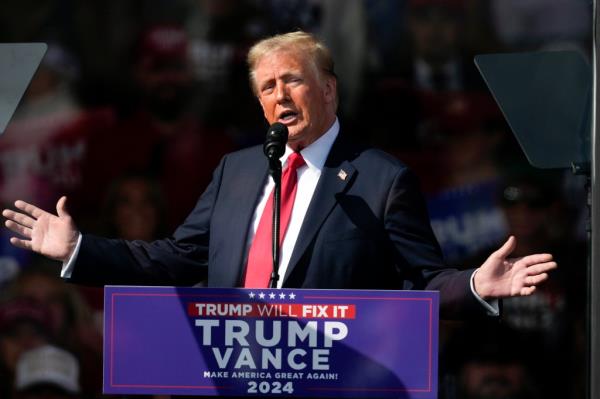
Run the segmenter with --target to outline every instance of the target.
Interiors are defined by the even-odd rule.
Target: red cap
[[[188,46],[188,37],[186,31],[178,25],[156,25],[144,30],[141,34],[137,45],[138,60],[142,61],[147,60],[157,60],[155,59],[180,61],[187,58]]]
[[[421,100],[425,110],[426,115],[430,118],[436,120],[437,126],[447,133],[458,134],[462,134],[472,132],[482,128],[486,122],[494,120],[503,119],[493,99],[488,93],[468,92],[462,92],[460,93],[434,93],[422,96]]]
[[[49,313],[45,306],[41,303],[27,299],[19,298],[20,299],[15,299],[0,305],[0,331],[8,330],[20,322],[30,322],[38,325],[45,329],[49,329],[51,326],[51,318]]]

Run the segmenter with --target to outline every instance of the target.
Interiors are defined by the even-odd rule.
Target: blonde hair
[[[324,72],[328,76],[336,78],[334,70],[334,63],[329,49],[313,35],[309,33],[301,31],[289,32],[291,33],[280,34],[264,39],[252,46],[248,53],[247,60],[249,71],[250,84],[254,93],[257,94],[255,75],[255,70],[258,63],[268,53],[280,51],[289,51],[306,54],[309,57],[321,77]]]

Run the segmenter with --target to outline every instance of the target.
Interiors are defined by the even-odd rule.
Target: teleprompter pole
[[[591,142],[591,203],[590,238],[589,242],[590,248],[590,259],[588,266],[587,308],[588,312],[587,331],[588,362],[587,373],[587,399],[600,398],[600,350],[600,331],[599,326],[600,312],[600,210],[598,205],[600,200],[600,183],[598,179],[600,175],[600,151],[599,134],[600,122],[599,118],[600,112],[598,97],[599,92],[600,52],[600,12],[598,0],[593,0],[593,88]]]

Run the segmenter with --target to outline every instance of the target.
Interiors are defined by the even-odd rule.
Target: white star
[[[266,298],[265,297],[265,294],[262,292],[259,293],[259,298],[262,299]]]
[[[251,293],[250,291],[249,296],[252,300],[255,296],[256,295],[252,292]]]
[[[272,292],[269,294],[269,298],[271,299],[275,299],[276,295]]]
[[[294,293],[290,293],[289,296],[290,299],[293,300],[295,299],[296,295]]]
[[[280,293],[279,296],[280,299],[285,299],[286,297],[285,293]]]

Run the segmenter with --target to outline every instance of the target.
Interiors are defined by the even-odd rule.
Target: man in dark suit
[[[293,207],[283,221],[279,287],[393,289],[427,289],[441,291],[441,313],[446,317],[498,311],[485,300],[506,296],[530,295],[556,265],[550,254],[538,254],[516,259],[507,259],[516,244],[513,236],[478,269],[459,271],[445,266],[437,243],[430,227],[425,206],[414,177],[401,162],[381,151],[357,147],[345,140],[336,117],[337,101],[336,80],[329,51],[311,35],[300,31],[262,40],[252,48],[248,57],[252,85],[269,125],[279,121],[288,127],[289,138],[285,154],[281,157],[285,181],[287,163],[294,164],[292,197]],[[266,287],[268,279],[254,278],[262,272],[260,262],[269,264],[269,256],[257,249],[265,225],[270,231],[270,195],[273,183],[267,176],[268,165],[261,148],[255,147],[225,156],[215,172],[212,181],[192,212],[171,238],[150,243],[113,240],[80,234],[65,208],[66,198],[61,198],[57,205],[57,217],[21,200],[14,204],[21,212],[5,210],[6,226],[23,237],[10,239],[14,245],[32,250],[63,262],[62,276],[74,282],[100,284],[148,284],[193,285],[205,279],[210,287]]]

